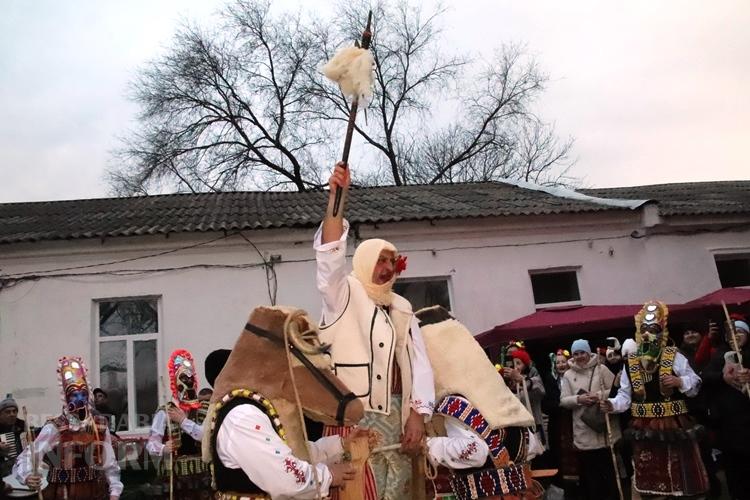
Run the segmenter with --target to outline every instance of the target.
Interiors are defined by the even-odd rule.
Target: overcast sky
[[[586,186],[615,186],[689,181],[750,179],[750,164],[745,150],[750,142],[750,0],[631,0],[627,2],[536,0],[465,0],[444,2],[450,11],[446,26],[448,43],[478,56],[500,42],[524,42],[552,78],[538,107],[544,119],[555,122],[560,135],[576,137],[574,153],[578,161],[571,174],[582,177]],[[136,0],[103,2],[99,0],[3,0],[0,16],[0,202],[53,200],[108,196],[102,173],[120,136],[134,126],[135,105],[126,101],[126,86],[138,67],[164,50],[181,19],[205,20],[224,3],[217,0]],[[302,4],[329,11],[332,2],[284,0],[275,3],[295,10]]]

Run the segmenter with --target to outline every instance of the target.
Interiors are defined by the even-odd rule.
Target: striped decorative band
[[[100,471],[93,467],[83,466],[84,467],[66,468],[52,468],[49,474],[49,483],[53,484],[58,483],[67,484],[88,482],[98,480],[101,476]]]
[[[270,496],[259,494],[244,494],[228,492],[215,492],[215,500],[270,500]]]
[[[437,406],[436,413],[452,417],[460,421],[475,431],[485,441],[488,446],[493,463],[498,469],[505,467],[510,463],[511,458],[507,449],[504,444],[505,432],[503,429],[493,429],[483,416],[479,410],[472,406],[468,400],[460,396],[452,395],[444,398]],[[525,457],[525,447],[522,447],[523,453]]]
[[[209,465],[202,461],[201,456],[195,455],[190,455],[188,456],[179,456],[174,458],[173,465],[173,470],[175,475],[180,476],[189,476],[198,474],[209,473],[210,470]],[[168,473],[169,457],[165,457],[160,461],[159,471],[161,475],[167,475]]]
[[[458,500],[469,500],[506,495],[527,490],[531,483],[530,472],[528,465],[514,465],[499,469],[490,468],[464,475],[453,475],[450,479],[451,486]]]
[[[631,412],[632,416],[640,418],[656,418],[676,416],[688,413],[687,406],[683,400],[651,403],[632,403]]]

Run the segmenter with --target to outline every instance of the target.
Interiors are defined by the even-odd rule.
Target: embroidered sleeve
[[[415,316],[412,316],[410,326],[411,338],[413,346],[412,386],[411,405],[416,412],[429,418],[432,414],[435,406],[434,377],[432,369],[418,322]]]
[[[43,457],[54,449],[59,442],[59,433],[53,424],[47,422],[42,429],[33,444],[34,452],[37,458],[37,463],[42,463]],[[31,450],[32,446],[27,446],[17,458],[13,468],[13,473],[17,480],[25,485],[26,478],[32,474],[32,459]]]
[[[428,456],[432,463],[454,469],[463,469],[483,466],[489,454],[489,447],[475,432],[451,418],[446,418],[445,423],[447,436],[427,438],[427,444]]]
[[[314,499],[319,492],[322,497],[327,496],[332,479],[329,469],[324,463],[313,465],[294,456],[291,450],[275,431],[268,417],[257,408],[251,405],[241,405],[231,410],[224,419],[217,436],[217,454],[224,465],[231,468],[241,468],[253,482],[275,499]],[[316,489],[314,466],[321,487]]]

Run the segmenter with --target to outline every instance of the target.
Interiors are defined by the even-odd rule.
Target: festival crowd
[[[646,304],[636,318],[635,338],[608,337],[601,346],[592,347],[593,340],[579,339],[549,354],[549,362],[533,363],[522,341],[513,341],[504,346],[497,368],[509,384],[532,407],[538,434],[542,436],[548,450],[534,461],[535,468],[555,469],[553,487],[564,491],[564,498],[609,499],[619,498],[618,482],[625,498],[669,496],[750,499],[750,450],[750,394],[747,390],[750,371],[739,364],[736,352],[746,361],[750,355],[748,344],[748,323],[742,314],[732,314],[723,326],[710,321],[706,331],[687,326],[668,330],[668,309],[664,304],[654,301]]]
[[[549,361],[533,360],[521,341],[507,344],[499,360],[491,361],[465,326],[439,305],[413,311],[409,301],[393,292],[393,284],[406,267],[406,260],[392,243],[379,238],[360,242],[347,269],[348,226],[343,209],[350,182],[348,168],[339,162],[331,175],[328,206],[313,243],[317,261],[316,283],[323,303],[320,324],[295,308],[263,306],[254,308],[232,350],[215,350],[201,363],[209,387],[199,391],[199,366],[188,349],[176,349],[168,359],[171,401],[155,409],[144,450],[157,459],[154,498],[241,500],[276,499],[398,500],[427,497],[520,500],[563,498],[597,500],[670,497],[703,498],[722,495],[718,474],[724,475],[731,500],[750,500],[750,376],[747,320],[737,315],[703,333],[690,329],[670,334],[667,305],[654,299],[646,302],[635,318],[633,338],[608,338],[602,352],[580,338],[550,354]],[[5,486],[0,496],[57,499],[118,499],[127,495],[114,445],[118,432],[105,388],[90,390],[86,365],[79,356],[60,357],[57,368],[62,411],[37,430],[28,429],[12,396],[0,401],[0,466]],[[323,427],[313,434],[312,421]]]

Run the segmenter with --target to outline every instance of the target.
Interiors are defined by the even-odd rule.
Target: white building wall
[[[720,249],[750,249],[750,231],[656,236],[633,238],[629,234],[641,227],[639,212],[431,223],[408,223],[359,228],[361,238],[377,236],[391,239],[409,259],[405,278],[449,276],[453,311],[476,334],[535,311],[528,270],[577,266],[582,304],[632,304],[655,298],[679,304],[720,288],[712,253]],[[91,369],[91,385],[98,385],[96,299],[159,296],[160,300],[159,361],[163,374],[169,354],[176,348],[190,349],[200,367],[199,376],[203,380],[202,361],[211,350],[231,347],[253,306],[269,303],[264,269],[258,268],[201,267],[124,276],[108,274],[27,281],[0,291],[0,393],[12,392],[35,416],[58,413],[60,405],[55,371],[57,358],[65,354],[83,355]],[[3,275],[105,263],[161,252],[213,239],[219,234],[200,234],[121,238],[103,241],[53,242],[7,246],[0,255],[0,268]],[[281,255],[281,262],[275,265],[278,281],[277,303],[301,307],[317,317],[320,304],[315,286],[314,255],[311,248],[312,230],[272,230],[245,233],[266,256]],[[70,273],[141,269],[163,269],[187,266],[237,266],[259,264],[259,255],[248,243],[235,235],[227,240],[156,257],[117,264],[61,272]]]

